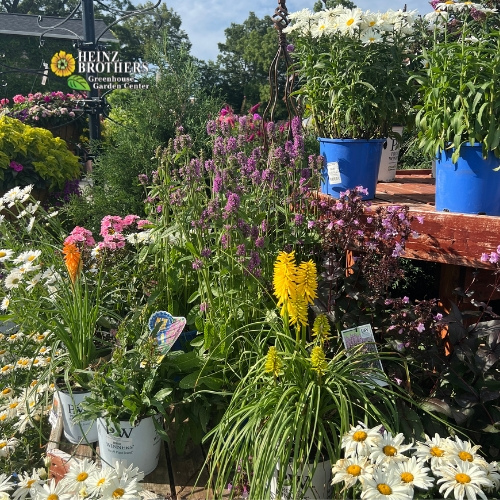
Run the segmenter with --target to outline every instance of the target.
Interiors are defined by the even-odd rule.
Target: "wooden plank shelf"
[[[403,170],[398,171],[394,182],[378,183],[373,206],[388,205],[408,205],[412,216],[423,216],[423,225],[415,219],[411,227],[420,235],[417,239],[412,237],[407,241],[405,257],[422,260],[474,268],[493,269],[493,264],[480,262],[481,253],[495,251],[500,243],[500,217],[493,216],[462,214],[436,211],[434,206],[435,188],[435,180],[431,176],[430,170]]]

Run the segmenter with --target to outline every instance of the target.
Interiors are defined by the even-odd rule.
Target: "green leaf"
[[[168,396],[173,392],[173,388],[168,387],[163,389],[162,389],[155,394],[154,399],[155,399],[160,401],[164,399]]]
[[[89,85],[85,78],[79,75],[73,75],[68,78],[67,83],[69,87],[75,90],[82,90],[89,91],[91,90]]]

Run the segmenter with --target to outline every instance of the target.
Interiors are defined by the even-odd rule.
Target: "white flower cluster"
[[[346,489],[356,486],[361,487],[361,500],[404,500],[413,499],[416,491],[433,489],[436,477],[440,492],[446,499],[452,492],[456,500],[476,500],[477,498],[488,499],[485,493],[499,492],[500,484],[500,474],[497,462],[489,463],[478,454],[479,447],[458,438],[442,438],[437,434],[432,438],[426,437],[425,442],[405,444],[403,433],[395,436],[378,426],[370,429],[361,424],[353,427],[341,440],[345,458],[339,459],[332,469],[333,477],[332,484],[344,482]]]
[[[314,13],[307,9],[289,14],[289,19],[293,22],[282,31],[289,33],[293,33],[303,36],[310,36],[314,38],[327,37],[334,35],[345,35],[353,37],[359,37],[363,43],[367,44],[385,42],[390,42],[397,35],[411,35],[414,30],[413,26],[417,15],[416,11],[409,12],[389,10],[383,13],[378,12],[364,11],[358,8],[350,9],[340,5],[334,8]]]
[[[106,499],[140,500],[140,492],[142,488],[140,481],[145,477],[142,472],[123,461],[117,461],[113,467],[107,466],[99,467],[92,461],[88,459],[79,460],[74,458],[70,462],[70,469],[63,479],[57,483],[54,479],[49,480],[43,479],[43,471],[33,469],[32,474],[25,472],[19,475],[17,482],[5,474],[0,474],[0,500],[22,500],[27,499],[42,500]]]

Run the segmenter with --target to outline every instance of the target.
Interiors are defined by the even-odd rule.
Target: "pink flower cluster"
[[[125,238],[124,231],[128,229],[134,229],[141,230],[146,226],[152,224],[147,220],[141,219],[136,215],[128,215],[124,218],[109,215],[102,218],[101,225],[100,234],[104,239],[96,245],[99,250],[103,249],[116,250],[125,247]],[[86,248],[92,248],[96,246],[95,240],[91,232],[83,227],[76,226],[64,241],[64,244],[75,244],[83,250]]]
[[[499,245],[496,250],[488,254],[489,253],[482,253],[481,258],[481,262],[489,262],[494,264],[498,264],[500,261],[500,245]]]

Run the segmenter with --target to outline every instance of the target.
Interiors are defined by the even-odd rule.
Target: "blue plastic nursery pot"
[[[321,189],[322,193],[328,194],[335,198],[340,198],[340,193],[358,186],[362,186],[368,190],[368,194],[361,197],[365,200],[374,199],[382,151],[386,139],[338,139],[318,138],[320,145],[320,153],[325,159]]]
[[[500,166],[500,160],[490,152],[486,160],[482,158],[482,146],[477,143],[473,145],[466,143],[461,148],[457,163],[453,164],[451,159],[454,149],[441,151],[436,163],[436,191],[435,202],[436,210],[450,212],[474,214],[482,214],[496,216],[500,215],[500,171],[492,170]]]

